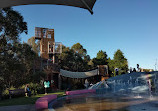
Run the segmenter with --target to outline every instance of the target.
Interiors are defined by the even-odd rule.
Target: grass
[[[39,94],[34,96],[28,97],[21,97],[9,99],[3,100],[0,101],[0,106],[5,106],[18,105],[22,105],[35,104],[36,100],[41,97],[45,96],[45,94]],[[56,92],[54,93],[48,93],[48,95],[55,94],[57,94],[59,98],[60,97],[63,96],[64,92]]]

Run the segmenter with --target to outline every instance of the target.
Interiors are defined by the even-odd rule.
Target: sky
[[[115,52],[119,49],[123,52],[128,61],[130,67],[136,68],[136,64],[139,64],[141,68],[155,69],[156,58],[157,60],[158,58],[158,0],[97,0],[97,1],[93,9],[94,13],[92,16],[87,10],[79,8],[69,6],[53,5],[32,5],[18,6],[12,7],[16,10],[20,12],[24,19],[28,24],[28,35],[22,34],[20,36],[22,41],[26,41],[31,37],[35,35],[35,27],[43,27],[53,29],[55,30],[55,42],[62,42],[63,45],[70,47],[74,44],[79,42],[87,50],[87,54],[92,58],[96,57],[98,51],[101,50],[106,51],[107,55],[112,59]],[[158,65],[156,65],[156,69],[158,69]]]

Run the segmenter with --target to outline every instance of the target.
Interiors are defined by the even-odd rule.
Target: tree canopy
[[[87,55],[87,52],[80,43],[78,43],[74,44],[71,48],[64,46],[62,48],[62,54],[57,57],[60,59],[60,64],[61,68],[68,70],[75,71],[85,71],[89,69],[90,67],[88,65],[89,60],[90,62],[90,57],[91,56]]]
[[[19,34],[23,33],[24,31],[27,35],[27,23],[23,21],[23,18],[19,12],[15,11],[11,8],[2,8],[4,9],[0,9],[0,25],[1,23],[0,28],[0,39],[3,40],[5,38],[6,41],[12,40],[13,41],[17,41],[19,38]]]
[[[113,61],[114,63],[114,67],[119,69],[119,74],[122,74],[127,73],[128,69],[128,62],[126,58],[124,56],[123,52],[119,49],[115,52]]]
[[[36,42],[34,37],[32,37],[28,40],[28,44],[26,43],[20,43],[20,37],[19,37],[21,33],[26,33],[27,35],[27,24],[23,19],[23,18],[20,13],[19,13],[11,8],[6,8],[4,9],[0,9],[0,84],[3,84],[0,88],[8,88],[12,86],[17,87],[26,83],[31,82],[39,82],[40,78],[45,76],[45,73],[39,71],[35,71],[35,60],[40,58],[39,57],[38,55],[39,51],[39,42]],[[75,43],[71,48],[69,47],[63,46],[62,49],[62,53],[58,55],[57,56],[60,65],[62,69],[64,69],[72,71],[77,71],[79,72],[91,70],[97,67],[97,65],[108,65],[111,72],[111,73],[115,71],[115,67],[119,69],[119,74],[127,73],[128,69],[128,62],[123,53],[121,50],[117,50],[114,55],[114,59],[108,58],[107,59],[108,56],[106,52],[101,50],[98,52],[96,57],[92,59],[90,57],[87,53],[87,50],[79,43]]]
[[[27,34],[27,24],[28,23],[24,22],[22,15],[18,12],[14,10],[11,8],[3,8],[5,9],[0,9],[0,79],[0,84],[1,84],[0,88],[4,89],[6,88],[10,88],[11,86],[16,87],[18,87],[26,83],[33,81],[32,78],[34,71],[34,59],[39,57],[37,55],[28,44],[24,43],[20,43],[20,37],[19,39],[20,34],[24,32],[25,33]]]
[[[29,38],[27,42],[32,48],[32,50],[38,54],[40,51],[40,41],[37,41],[36,43],[35,37],[30,37],[32,38]]]
[[[97,57],[93,59],[93,61],[95,65],[107,65],[107,55],[105,51],[100,50],[97,54]]]
[[[79,43],[75,43],[77,44],[74,44],[71,48],[75,53],[80,55],[82,57],[86,56],[87,52],[87,50],[83,48],[83,46]]]

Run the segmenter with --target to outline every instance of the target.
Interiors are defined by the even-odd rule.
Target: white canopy
[[[88,9],[92,15],[93,13],[92,9],[96,1],[97,0],[0,0],[0,8],[3,8],[13,6],[23,5],[34,4],[49,4],[64,5],[78,7],[86,9]]]
[[[76,78],[85,78],[93,76],[98,75],[98,69],[92,70],[93,71],[83,72],[73,72],[61,69],[60,70],[60,75],[65,77]]]

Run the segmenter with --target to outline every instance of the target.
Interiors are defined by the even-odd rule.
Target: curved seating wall
[[[53,100],[57,98],[57,95],[55,94],[51,95],[47,95],[38,99],[35,104],[36,110],[43,109],[48,109],[48,103]]]
[[[55,94],[51,95],[47,95],[38,99],[35,104],[36,110],[44,109],[48,109],[48,105],[50,101],[51,102],[53,100],[57,99],[57,95]],[[94,89],[87,89],[85,90],[80,90],[70,91],[66,91],[66,95],[72,95],[81,94],[92,93],[96,93],[96,90]]]

